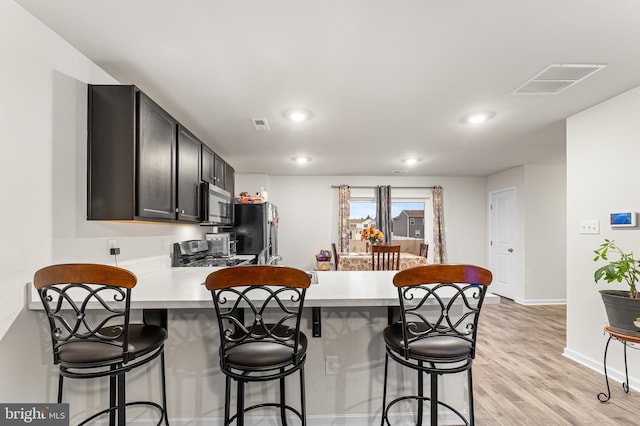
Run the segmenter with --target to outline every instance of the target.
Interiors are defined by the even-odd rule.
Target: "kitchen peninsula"
[[[317,283],[311,284],[307,292],[301,330],[309,337],[305,376],[309,424],[335,424],[337,418],[344,418],[348,424],[365,425],[379,423],[384,365],[384,343],[381,332],[388,323],[388,307],[398,305],[397,290],[391,282],[396,271],[316,271]],[[219,269],[210,267],[176,268],[168,267],[149,272],[135,271],[138,278],[138,284],[132,291],[132,308],[135,316],[141,317],[143,310],[163,310],[167,312],[169,338],[166,343],[168,390],[168,413],[173,424],[193,424],[194,420],[218,424],[224,405],[224,378],[219,369],[217,325],[211,295],[202,284],[209,273]],[[455,406],[464,407],[466,380],[465,375],[454,375],[446,378],[441,387],[442,396]],[[72,399],[72,417],[79,418],[92,411],[85,398]],[[141,377],[130,382],[130,393],[147,391],[150,378]],[[276,392],[275,388],[266,387],[261,390],[256,388],[254,397],[249,397],[247,403],[252,403]],[[36,291],[30,285],[28,308],[41,311],[42,307]],[[393,364],[390,377],[395,381],[406,381],[405,386],[413,386],[413,377],[403,376]],[[43,338],[36,349],[45,360],[50,356],[50,342]],[[87,390],[75,381],[69,381],[67,386],[76,392],[100,393],[98,389]],[[311,338],[315,320],[321,322],[321,338]],[[46,392],[55,400],[56,383],[52,380]],[[499,303],[499,297],[487,292],[485,303]],[[292,386],[288,399],[295,400],[296,387]],[[330,359],[335,370],[331,371],[326,368]],[[491,332],[482,328],[482,314],[479,332]],[[318,311],[319,318],[314,318],[313,311]],[[43,328],[46,320],[42,314]],[[389,389],[399,389],[394,384]]]

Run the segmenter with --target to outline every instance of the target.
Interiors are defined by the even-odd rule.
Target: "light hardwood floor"
[[[632,390],[626,395],[618,382],[610,380],[612,395],[608,403],[600,403],[596,398],[597,392],[606,391],[604,376],[563,356],[562,352],[565,346],[565,322],[566,309],[564,305],[524,306],[503,298],[499,305],[484,305],[480,318],[477,355],[473,366],[474,396],[477,425],[533,425],[537,426],[564,425],[640,425],[640,393]]]

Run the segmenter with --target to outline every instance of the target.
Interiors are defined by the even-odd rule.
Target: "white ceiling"
[[[640,0],[335,0],[15,0],[123,84],[136,84],[242,173],[333,175],[391,175],[394,170],[408,170],[409,175],[487,175],[523,164],[564,162],[564,118],[634,87],[640,85]],[[556,95],[515,95],[510,93],[550,64],[608,64],[603,70]],[[492,110],[496,116],[482,127],[461,124],[460,117],[476,110]],[[291,107],[303,107],[313,112],[312,120],[302,123],[287,122],[282,113]],[[267,118],[271,132],[255,132],[251,118]],[[423,160],[411,169],[400,162],[411,154]],[[313,160],[303,167],[290,158],[303,153]]]

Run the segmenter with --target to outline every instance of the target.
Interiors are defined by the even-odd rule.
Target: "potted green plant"
[[[609,283],[618,282],[627,284],[630,290],[600,290],[610,326],[614,330],[625,333],[629,333],[640,336],[640,299],[638,295],[637,283],[640,277],[640,260],[634,258],[633,253],[624,251],[616,245],[614,240],[605,239],[598,249],[594,250],[595,256],[594,261],[606,261],[607,263],[595,271],[594,278],[596,282],[603,280]],[[613,253],[614,259],[609,258]]]

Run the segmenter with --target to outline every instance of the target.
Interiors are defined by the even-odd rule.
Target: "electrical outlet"
[[[325,375],[337,375],[340,367],[338,357],[336,356],[326,356],[325,359]]]
[[[599,220],[584,220],[580,222],[580,234],[599,234],[600,232]]]

